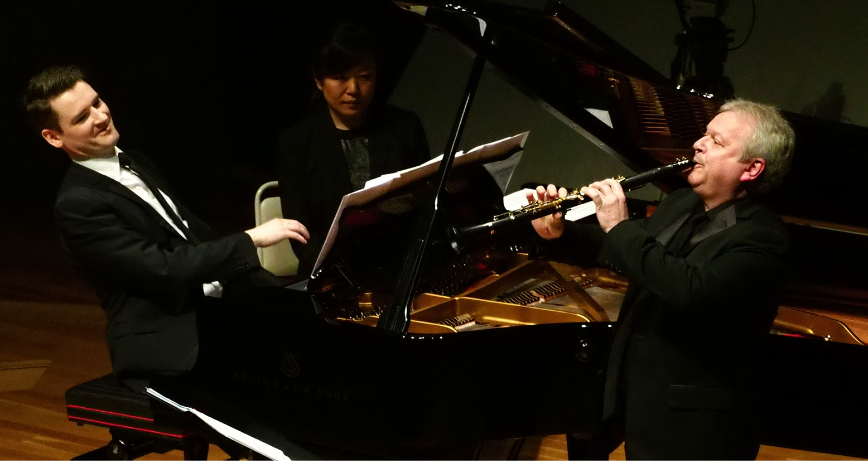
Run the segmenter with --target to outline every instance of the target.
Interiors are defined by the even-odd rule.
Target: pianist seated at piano
[[[64,151],[72,161],[59,189],[53,214],[64,246],[98,295],[107,318],[107,341],[114,374],[141,392],[150,378],[183,375],[204,367],[211,346],[208,325],[230,321],[238,312],[230,299],[253,287],[283,284],[260,266],[255,247],[266,247],[288,238],[304,242],[308,235],[305,227],[295,220],[275,219],[249,230],[216,239],[208,227],[184,206],[147,157],[134,151],[118,149],[119,134],[108,106],[76,66],[50,68],[31,78],[23,99],[25,117],[36,133],[53,146]],[[225,338],[214,337],[215,344]]]
[[[680,189],[663,199],[652,216],[638,220],[629,220],[624,192],[618,181],[609,179],[591,184],[580,191],[595,202],[597,223],[565,222],[560,212],[531,222],[539,237],[540,252],[553,259],[566,259],[605,266],[625,276],[630,282],[619,316],[607,369],[603,417],[623,435],[628,459],[755,459],[759,448],[753,411],[763,404],[757,400],[755,385],[763,344],[777,312],[777,301],[787,278],[788,234],[781,219],[762,202],[763,194],[775,187],[786,173],[794,146],[794,133],[788,122],[771,106],[739,99],[724,104],[701,138],[694,143],[695,163],[687,178],[691,188]],[[528,199],[548,201],[567,194],[567,190],[550,185],[528,194]]]
[[[414,113],[380,102],[375,95],[380,58],[379,47],[374,36],[363,23],[345,22],[333,27],[327,39],[314,50],[312,74],[316,89],[309,113],[301,120],[280,134],[277,156],[278,177],[283,215],[293,217],[306,225],[311,237],[307,245],[292,240],[293,249],[299,260],[298,274],[306,277],[310,275],[343,195],[364,187],[367,180],[418,165],[430,159],[427,140],[420,120]]]

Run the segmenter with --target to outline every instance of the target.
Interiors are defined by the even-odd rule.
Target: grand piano
[[[405,458],[470,456],[481,441],[570,433],[586,441],[606,436],[600,419],[605,360],[625,280],[602,268],[570,266],[534,258],[526,224],[492,238],[456,243],[454,229],[483,222],[503,211],[502,189],[481,163],[451,167],[483,68],[490,68],[635,173],[693,156],[691,147],[722,102],[715,98],[673,88],[669,81],[558,1],[530,9],[504,3],[459,0],[450,2],[402,1],[395,4],[409,10],[406,17],[450,34],[475,60],[439,171],[376,200],[343,211],[336,241],[314,276],[286,288],[259,291],[248,298],[244,314],[224,332],[225,363],[193,392],[165,383],[164,393],[277,445],[284,439],[343,449],[366,455]],[[864,435],[868,430],[868,336],[851,328],[868,317],[868,293],[861,286],[866,269],[852,263],[865,260],[868,245],[866,215],[853,212],[858,199],[866,198],[854,181],[836,181],[839,163],[860,171],[868,159],[857,150],[868,141],[868,130],[787,114],[798,134],[796,160],[786,184],[770,199],[790,224],[795,243],[795,275],[768,339],[772,349],[763,378],[763,444],[855,456],[868,456]],[[819,183],[845,188],[850,199],[831,203],[807,185]],[[682,178],[673,176],[653,182],[665,193],[686,185]],[[653,202],[632,201],[630,211],[639,217],[653,211]],[[587,108],[607,111],[612,124],[607,124]],[[820,159],[829,150],[838,152],[835,163]]]

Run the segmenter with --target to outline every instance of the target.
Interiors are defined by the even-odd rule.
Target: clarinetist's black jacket
[[[751,199],[740,200],[717,216],[690,240],[695,245],[685,258],[673,256],[665,246],[701,199],[690,189],[682,189],[665,198],[650,218],[619,223],[606,235],[597,224],[568,223],[564,235],[553,245],[547,245],[545,251],[558,250],[560,256],[592,258],[630,279],[630,284],[621,307],[607,375],[604,417],[611,417],[614,407],[624,411],[628,458],[740,459],[755,456],[758,446],[751,425],[756,371],[761,359],[762,346],[777,312],[777,299],[786,280],[788,237],[782,220],[767,208]],[[623,354],[618,353],[617,343],[623,344]]]

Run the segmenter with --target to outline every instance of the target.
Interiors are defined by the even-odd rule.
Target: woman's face
[[[329,106],[331,114],[336,126],[341,129],[357,128],[364,121],[372,99],[376,77],[376,70],[373,62],[365,62],[341,74],[328,76],[316,80],[317,87],[322,91],[323,95]]]

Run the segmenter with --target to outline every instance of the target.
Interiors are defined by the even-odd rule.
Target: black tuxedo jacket
[[[701,200],[691,189],[682,189],[663,200],[653,215],[643,220],[621,222],[605,235],[598,225],[570,225],[562,238],[569,251],[597,257],[597,261],[631,280],[619,316],[607,373],[604,416],[623,413],[628,458],[742,459],[755,457],[758,446],[750,410],[756,406],[754,388],[764,343],[777,311],[777,301],[787,276],[788,237],[783,222],[767,208],[751,200],[741,200],[726,209],[690,240],[692,248],[686,257],[675,257],[665,247]]]
[[[127,188],[114,180],[75,163],[71,164],[59,190],[55,205],[55,219],[64,245],[96,291],[107,316],[107,339],[114,372],[120,377],[146,377],[158,374],[179,374],[190,370],[196,362],[199,349],[196,316],[204,300],[202,283],[221,281],[226,283],[224,297],[234,281],[249,277],[270,280],[261,267],[251,238],[243,232],[218,239],[211,239],[211,231],[175,198],[152,164],[144,157],[133,152],[126,152],[139,168],[157,181],[157,186],[172,198],[192,232],[204,242],[194,246],[186,241],[156,211]]]
[[[325,103],[320,101],[309,115],[280,134],[277,162],[283,217],[297,220],[306,226],[311,237],[306,245],[292,241],[293,250],[299,259],[298,275],[309,276],[343,196],[354,191],[339,135]],[[414,113],[387,105],[376,109],[367,125],[358,132],[369,137],[370,169],[371,178],[419,165],[430,159],[428,144],[420,121]]]

